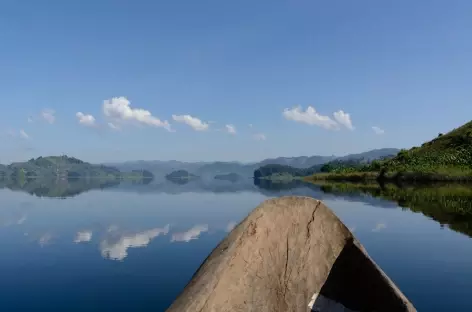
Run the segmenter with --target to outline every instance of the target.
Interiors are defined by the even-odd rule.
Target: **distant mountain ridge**
[[[401,149],[393,148],[383,148],[379,149],[376,149],[361,153],[355,154],[351,154],[344,156],[334,158],[337,160],[347,161],[348,160],[359,160],[363,159],[369,162],[373,160],[383,159],[382,158],[395,156],[400,150]]]
[[[236,173],[242,176],[252,177],[254,170],[265,165],[280,165],[303,169],[307,169],[317,165],[321,165],[337,159],[346,160],[354,159],[359,160],[363,159],[368,162],[375,159],[396,155],[401,150],[394,148],[384,148],[380,149],[376,149],[361,153],[347,155],[338,157],[336,156],[321,156],[317,155],[313,156],[281,157],[265,159],[259,162],[253,163],[243,163],[234,161],[223,162],[225,161],[205,162],[183,162],[174,160],[166,161],[145,161],[141,160],[135,161],[129,161],[121,163],[107,163],[106,165],[114,167],[124,171],[139,170],[147,170],[151,172],[155,175],[160,175],[164,176],[174,171],[180,170],[184,170],[202,177],[203,178],[212,178],[216,175],[232,173]]]
[[[280,165],[285,165],[297,168],[307,168],[328,162],[337,158],[336,156],[299,156],[297,157],[281,157],[265,159],[257,164],[261,166],[269,164]]]

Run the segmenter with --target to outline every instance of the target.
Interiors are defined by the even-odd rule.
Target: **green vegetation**
[[[254,171],[254,179],[260,179],[283,180],[306,177],[316,175],[317,179],[328,179],[332,178],[336,180],[341,179],[346,179],[356,181],[372,178],[372,174],[359,174],[359,172],[366,172],[370,171],[370,165],[377,166],[382,161],[394,157],[398,150],[390,148],[382,148],[358,154],[352,154],[334,159],[330,158],[327,162],[319,163],[309,167],[298,168],[293,166],[277,164],[268,164],[260,167]]]
[[[121,180],[125,180],[133,182],[142,182],[145,184],[151,183],[154,178],[154,176],[150,171],[144,170],[133,170],[130,172],[122,172],[120,176]]]
[[[224,180],[234,182],[238,181],[242,177],[236,173],[229,173],[227,174],[222,174],[216,175],[215,174],[214,179],[219,180]]]
[[[470,184],[446,184],[414,185],[400,186],[392,184],[379,185],[379,184],[331,183],[323,183],[318,183],[324,192],[335,194],[345,194],[362,193],[387,200],[396,202],[400,206],[415,212],[421,213],[437,221],[442,225],[447,224],[452,229],[472,237],[472,188]]]
[[[401,150],[396,157],[380,165],[388,171],[403,172],[419,172],[466,176],[472,174],[472,121],[444,135],[439,135],[434,139],[425,143],[420,147],[414,147],[408,150]]]
[[[198,178],[199,177],[193,174],[192,174],[185,170],[176,170],[178,171],[174,171],[169,174],[166,175],[166,179],[171,180],[190,180]]]
[[[313,184],[308,184],[299,179],[285,180],[260,179],[254,179],[254,184],[260,189],[271,192],[276,193],[280,191],[286,190],[290,190],[304,185],[313,186]]]
[[[115,168],[110,166],[98,165],[91,164],[75,158],[64,155],[60,156],[40,157],[24,162],[13,163],[7,166],[0,164],[0,188],[5,187],[14,190],[23,191],[37,196],[54,197],[66,197],[73,196],[86,191],[94,189],[101,189],[117,185],[124,180],[134,183],[147,184],[151,182],[154,177],[151,172],[144,170],[135,170],[128,172],[122,172]]]
[[[254,171],[254,179],[270,179],[282,175],[294,177],[302,177],[318,172],[321,165],[317,165],[307,169],[295,168],[290,166],[284,165],[273,164],[269,165],[265,165],[260,167]]]
[[[153,178],[152,173],[144,170],[129,172],[122,172],[114,167],[102,165],[96,165],[85,162],[76,158],[65,156],[54,156],[33,158],[28,161],[13,163],[7,166],[0,164],[0,179],[5,180],[26,181],[34,179],[46,180],[55,179],[65,179],[69,180],[78,179],[91,179],[91,178],[104,180],[127,179],[135,179],[148,180]]]
[[[318,173],[303,178],[304,181],[316,183],[318,181],[342,181],[357,182],[361,182],[376,181],[378,177],[378,173],[376,172],[349,171],[342,172],[337,171],[333,172]]]
[[[359,181],[366,179],[375,179],[376,176],[364,170],[369,164],[368,160],[364,159],[351,159],[347,160],[336,160],[320,165],[316,165],[306,169],[296,168],[290,166],[280,165],[266,165],[259,168],[254,172],[254,178],[259,179],[269,179],[274,180],[312,177],[323,180],[327,179]]]
[[[13,163],[5,167],[6,169],[5,176],[13,179],[24,178],[38,178],[53,177],[68,178],[91,177],[114,178],[118,178],[121,173],[118,169],[111,167],[100,165],[94,165],[87,163],[75,158],[64,155],[64,156],[39,157],[35,159],[33,158],[26,162],[21,162]]]
[[[376,160],[368,164],[352,164],[354,165],[340,164],[329,166],[325,165],[322,171],[329,174],[323,176],[316,174],[307,178],[308,181],[323,180],[340,180],[341,176],[349,177],[353,175],[362,176],[367,180],[371,179],[374,174],[380,180],[387,181],[391,180],[402,181],[421,181],[425,182],[432,181],[472,181],[472,121],[444,135],[440,134],[434,139],[425,143],[420,147],[414,147],[408,150],[401,150],[395,157],[384,160]]]

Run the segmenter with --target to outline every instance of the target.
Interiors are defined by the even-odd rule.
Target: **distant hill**
[[[99,179],[103,180],[126,179],[135,181],[142,180],[148,182],[153,181],[153,174],[145,170],[136,170],[128,172],[123,172],[114,167],[102,165],[95,165],[67,155],[53,156],[33,158],[25,162],[16,162],[6,166],[0,164],[0,180],[30,180],[34,179],[44,181],[55,179],[64,179],[69,180],[87,178]]]
[[[0,179],[1,179],[6,176],[7,176],[10,171],[7,166],[0,164]]]
[[[262,166],[271,164],[272,165],[282,165],[289,166],[297,168],[309,168],[313,166],[325,163],[337,158],[334,156],[300,156],[298,157],[282,157],[266,159],[258,163],[258,166]]]
[[[217,175],[232,173],[236,173],[241,176],[247,177],[251,177],[253,172],[257,165],[251,164],[245,164],[237,162],[212,162],[214,163],[209,163],[202,166],[195,171],[195,175],[196,174],[200,176],[209,178],[213,177]]]
[[[3,171],[7,177],[13,178],[17,178],[22,176],[27,178],[42,177],[62,177],[66,178],[89,177],[120,177],[120,171],[116,168],[103,165],[94,165],[75,158],[64,155],[62,156],[53,156],[33,158],[25,162],[19,162],[13,163],[7,166],[3,166]]]
[[[140,160],[136,161],[128,161],[120,163],[108,163],[104,165],[115,167],[122,171],[147,170],[151,172],[156,175],[164,176],[174,171],[181,170],[185,170],[194,173],[198,170],[197,169],[208,163],[206,162],[196,162],[194,163],[177,161],[173,160],[167,161],[161,161],[157,160],[149,161]]]
[[[345,160],[350,159],[365,159],[365,161],[369,161],[387,156],[396,154],[399,150],[391,148],[384,148],[370,151],[358,154],[350,154],[342,157],[330,156],[312,156],[282,157],[265,159],[259,162],[253,163],[227,162],[218,161],[212,162],[195,162],[195,163],[175,161],[130,161],[122,163],[112,163],[106,164],[124,171],[138,170],[145,169],[157,176],[164,176],[174,171],[180,170],[184,170],[204,178],[208,178],[212,179],[216,175],[235,173],[243,177],[252,177],[255,170],[260,167],[268,165],[273,165],[290,166],[294,168],[306,169],[322,165],[330,161],[341,158]]]
[[[296,177],[302,177],[313,174],[319,171],[321,165],[317,165],[310,168],[297,168],[290,166],[286,165],[272,164],[268,164],[260,167],[255,170],[253,175],[255,179],[259,179],[266,178],[273,176],[277,176],[284,175]]]
[[[371,162],[371,161],[395,156],[400,150],[401,149],[391,148],[382,148],[380,149],[376,149],[361,153],[355,154],[350,154],[345,156],[339,157],[335,159],[341,161],[356,160],[363,160],[366,162]]]
[[[242,178],[241,176],[235,173],[231,173],[227,174],[224,174],[216,175],[215,174],[214,179],[219,180],[224,180],[228,181],[235,182]]]
[[[199,177],[185,170],[178,170],[176,171],[169,173],[171,174],[166,175],[166,179],[171,180],[181,179],[184,180],[189,180],[194,179]]]
[[[302,177],[321,172],[330,172],[345,168],[355,168],[366,165],[375,160],[384,159],[393,157],[398,150],[396,149],[379,149],[357,154],[352,154],[342,157],[336,158],[324,163],[314,165],[308,168],[298,168],[286,165],[270,164],[264,165],[258,168],[254,172],[254,176],[256,179],[286,175],[297,177]]]

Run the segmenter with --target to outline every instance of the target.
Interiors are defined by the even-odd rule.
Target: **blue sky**
[[[268,157],[283,156],[347,154],[383,147],[411,147],[469,121],[472,108],[472,1],[417,0],[379,1],[134,1],[110,0],[58,1],[7,1],[0,1],[0,141],[0,163],[46,155],[67,154],[92,162],[152,159],[253,161]],[[227,125],[232,125],[236,133],[229,133]]]

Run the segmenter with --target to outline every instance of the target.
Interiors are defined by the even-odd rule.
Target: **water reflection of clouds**
[[[208,225],[204,224],[206,225],[197,225],[188,230],[189,231],[183,232],[175,233],[172,235],[171,242],[188,242],[195,239],[198,239],[201,233],[209,231],[208,230]]]
[[[17,217],[6,219],[3,223],[4,226],[19,225],[23,224],[27,219],[27,217],[28,217],[26,213],[24,213]]]
[[[27,219],[27,215],[25,214],[23,215],[22,215],[20,219],[17,220],[16,224],[19,225],[23,224],[26,220]]]
[[[372,229],[372,232],[378,232],[386,228],[386,224],[382,223],[378,223],[378,225],[377,223],[374,229]]]
[[[114,238],[112,237],[104,239],[100,244],[100,248],[102,257],[113,260],[122,260],[126,258],[128,254],[128,248],[134,248],[145,247],[149,244],[151,240],[158,236],[162,234],[167,235],[169,231],[169,225],[167,225],[163,228],[156,228],[146,231],[134,234],[129,234]]]
[[[107,228],[107,232],[113,232],[118,230],[118,226],[116,225],[112,225]]]
[[[92,239],[92,235],[93,235],[92,231],[86,230],[82,231],[80,231],[76,233],[76,235],[74,239],[74,243],[88,242]]]
[[[41,247],[43,247],[50,244],[53,237],[51,233],[45,233],[47,234],[43,234],[39,239],[38,242]]]

